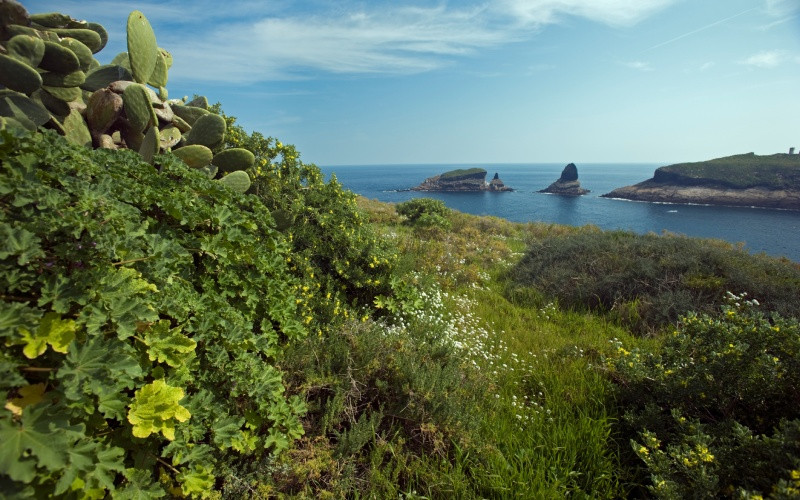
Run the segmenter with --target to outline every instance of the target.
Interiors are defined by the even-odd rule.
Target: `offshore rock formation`
[[[633,185],[619,188],[601,196],[639,201],[685,204],[700,204],[800,210],[800,155],[781,154],[760,156],[751,153],[731,156],[703,162],[678,164],[657,168],[652,179]]]
[[[473,168],[469,169],[458,169],[425,179],[420,185],[410,189],[416,191],[441,192],[481,192],[485,191],[496,192],[500,192],[513,191],[513,189],[505,185],[497,173],[495,175],[491,182],[486,182],[487,171],[480,168]]]
[[[581,188],[578,178],[577,168],[574,163],[569,163],[563,170],[559,179],[553,183],[548,188],[538,191],[541,193],[547,193],[570,196],[581,196],[591,191]]]

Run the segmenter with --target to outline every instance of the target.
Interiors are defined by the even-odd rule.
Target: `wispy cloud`
[[[633,61],[629,62],[625,62],[619,63],[626,67],[637,70],[646,72],[653,71],[653,69],[650,63],[641,61]]]
[[[792,56],[789,52],[780,50],[773,50],[769,51],[763,51],[752,55],[743,60],[740,61],[740,64],[760,68],[774,68],[789,63],[800,63],[800,56]]]
[[[172,52],[176,59],[170,78],[240,83],[307,77],[319,72],[348,74],[363,73],[407,74],[428,71],[450,64],[454,59],[480,50],[530,38],[545,26],[577,17],[612,26],[631,26],[680,0],[473,0],[461,2],[430,1],[426,7],[390,2],[362,2],[355,0],[336,2],[313,1],[308,2],[240,0],[228,2],[196,0],[190,8],[177,0],[145,0],[135,5],[156,25],[159,44]],[[60,10],[107,24],[115,38],[124,37],[124,20],[132,6],[120,0],[30,0],[30,11]]]
[[[771,15],[776,16],[784,16],[791,13],[800,11],[800,4],[795,0],[765,0],[767,12]]]
[[[523,24],[532,25],[543,25],[556,23],[570,16],[576,16],[615,26],[626,26],[633,25],[660,10],[677,2],[675,0],[520,0],[500,0],[496,2],[497,7],[511,15]]]
[[[757,9],[754,8],[750,8],[732,16],[727,17],[682,34],[660,43],[646,49],[642,52],[647,52],[667,45],[687,37],[709,29]]]
[[[705,71],[715,66],[715,63],[711,61],[707,62],[706,62],[699,67],[699,71]]]

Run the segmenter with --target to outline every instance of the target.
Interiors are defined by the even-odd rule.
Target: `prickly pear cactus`
[[[241,193],[245,193],[250,188],[251,182],[249,175],[243,171],[239,170],[230,173],[220,179],[219,182],[236,191]]]
[[[76,20],[62,13],[28,14],[23,6],[14,0],[0,0],[4,7],[0,27],[0,86],[0,127],[52,128],[76,144],[113,149],[126,148],[138,151],[146,162],[155,163],[157,153],[173,152],[191,167],[201,170],[210,178],[227,173],[220,181],[243,193],[250,187],[250,178],[244,170],[253,167],[255,159],[251,152],[240,148],[219,151],[225,141],[226,123],[222,117],[211,112],[206,97],[167,100],[168,72],[174,61],[170,52],[158,46],[152,27],[143,13],[135,10],[127,18],[127,52],[119,53],[108,65],[101,65],[94,56],[108,41],[107,31],[100,24]]]

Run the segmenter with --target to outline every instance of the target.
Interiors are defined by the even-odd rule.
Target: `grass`
[[[763,187],[774,189],[797,189],[800,185],[800,155],[777,154],[771,155],[755,155],[751,153],[725,157],[701,162],[684,163],[658,168],[655,175],[655,180],[689,179],[696,182],[702,180],[736,188]]]
[[[470,168],[468,169],[458,169],[446,172],[440,175],[440,179],[445,180],[455,180],[462,177],[473,176],[477,174],[482,174],[484,175],[488,172],[484,169],[480,168]]]

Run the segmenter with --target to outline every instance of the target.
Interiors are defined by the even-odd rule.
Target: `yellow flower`
[[[646,456],[649,455],[649,451],[645,446],[641,446],[638,451],[640,455],[641,454],[642,454]]]

